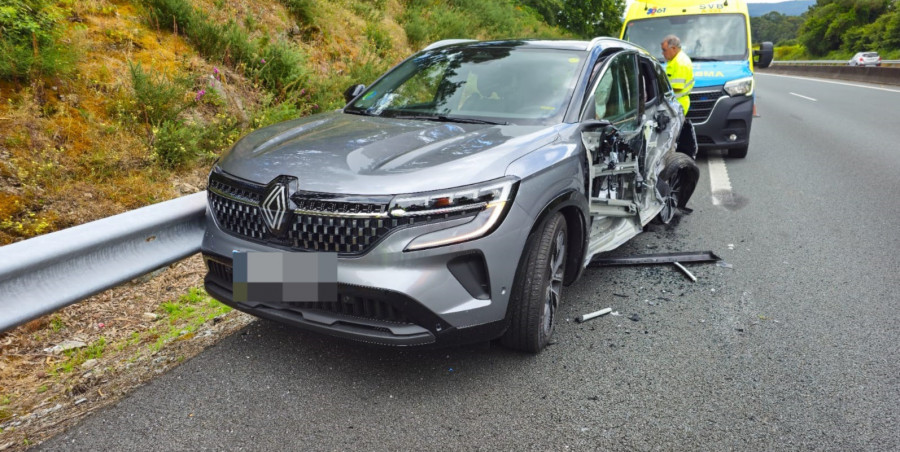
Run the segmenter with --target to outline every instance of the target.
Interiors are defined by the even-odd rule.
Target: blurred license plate
[[[274,252],[249,252],[233,251],[233,301],[240,302],[331,302],[337,301],[337,254],[308,252],[298,253]]]

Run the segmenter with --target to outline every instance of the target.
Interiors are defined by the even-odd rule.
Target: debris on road
[[[641,317],[637,314],[633,314],[629,317],[629,320],[636,322],[640,321],[641,319]]]
[[[697,282],[697,278],[686,268],[678,262],[673,262],[673,264],[685,274],[688,278],[692,280],[692,282]]]
[[[158,319],[158,314],[148,312],[144,312],[146,313],[143,313],[142,318],[147,321],[154,321]]]
[[[575,320],[579,323],[581,323],[592,319],[612,312],[612,308],[606,308],[601,310],[594,312],[578,316]]]
[[[650,254],[631,255],[614,257],[596,257],[591,260],[590,266],[640,265],[649,264],[656,264],[680,262],[714,262],[722,259],[711,251],[698,251],[696,252],[681,252]]]

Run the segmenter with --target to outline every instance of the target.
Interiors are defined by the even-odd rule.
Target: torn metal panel
[[[591,261],[590,266],[638,265],[682,262],[714,262],[722,260],[711,251],[696,251],[694,252],[680,252],[649,254],[631,255],[612,257],[594,257]]]

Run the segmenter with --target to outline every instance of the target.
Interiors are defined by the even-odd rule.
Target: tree
[[[880,47],[891,37],[885,35],[885,31],[879,34],[879,30],[886,30],[891,20],[885,20],[878,24],[880,16],[897,14],[894,0],[818,0],[816,5],[810,8],[807,18],[800,31],[800,40],[813,55],[824,55],[833,50],[855,51],[858,47],[871,46]]]
[[[775,11],[772,11],[762,16],[756,17],[751,17],[751,32],[752,38],[755,43],[769,41],[777,44],[797,38],[799,30],[805,20],[805,16],[787,16]]]
[[[548,24],[559,26],[582,38],[588,39],[599,36],[618,36],[622,23],[622,18],[624,10],[624,0],[519,0],[522,4],[531,8],[543,16]]]

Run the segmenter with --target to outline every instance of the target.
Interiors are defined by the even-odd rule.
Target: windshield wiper
[[[369,112],[369,111],[361,109],[344,109],[345,114],[346,113],[353,114],[365,116],[379,116],[377,115]]]
[[[506,125],[510,124],[507,122],[502,122],[479,119],[471,118],[450,117],[445,115],[394,115],[390,118],[403,119],[414,119],[443,122],[451,122],[473,124]]]
[[[696,61],[713,62],[722,61],[722,60],[714,58],[696,57],[692,57],[691,59],[692,61]]]

